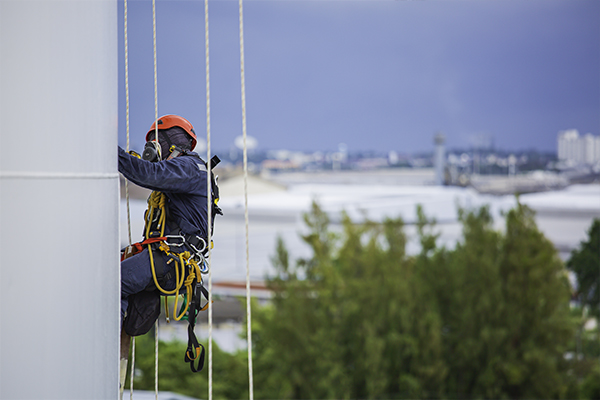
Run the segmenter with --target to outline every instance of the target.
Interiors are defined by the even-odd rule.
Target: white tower
[[[0,399],[116,399],[118,395],[119,369],[119,191],[117,165],[117,1],[4,1],[0,2],[0,349]]]
[[[439,133],[434,136],[435,150],[434,164],[435,172],[435,181],[436,185],[443,185],[445,181],[444,177],[445,161],[445,135]]]

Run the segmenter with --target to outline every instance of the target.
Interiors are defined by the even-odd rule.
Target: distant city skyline
[[[600,2],[595,0],[467,1],[246,1],[244,8],[248,134],[257,140],[257,149],[286,149],[302,151],[334,151],[344,142],[349,153],[364,150],[384,151],[393,150],[400,154],[433,151],[435,133],[444,133],[447,148],[468,148],[483,137],[492,137],[496,149],[556,151],[558,131],[575,129],[584,134],[600,135]],[[206,138],[206,110],[203,2],[157,0],[157,40],[158,114],[181,114],[193,123],[199,138]],[[211,117],[211,148],[222,151],[232,148],[236,137],[242,134],[241,119],[238,8],[237,1],[209,2]],[[154,120],[154,99],[152,37],[152,10],[150,2],[128,1],[128,29],[131,148],[143,148],[143,137]],[[119,142],[125,146],[125,108],[123,30],[123,2],[119,0]]]

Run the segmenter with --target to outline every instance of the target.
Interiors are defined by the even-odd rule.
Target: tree
[[[305,220],[310,232],[302,238],[313,250],[313,257],[291,262],[284,243],[279,239],[273,261],[278,274],[268,282],[275,295],[271,304],[254,312],[255,361],[257,398],[558,398],[567,396],[570,382],[566,373],[569,366],[563,357],[574,329],[569,316],[569,289],[564,267],[552,245],[536,227],[533,212],[521,203],[507,214],[505,232],[494,231],[488,208],[473,211],[459,210],[464,236],[454,249],[437,248],[435,226],[419,207],[417,229],[422,249],[415,257],[405,254],[406,240],[402,219],[388,219],[379,224],[369,220],[356,224],[343,214],[341,234],[334,234],[326,214],[315,204]]]
[[[567,266],[575,275],[577,281],[575,294],[578,304],[574,311],[578,313],[578,326],[575,350],[576,357],[574,361],[575,374],[581,382],[581,393],[584,398],[595,399],[600,398],[600,366],[597,361],[600,354],[600,330],[596,324],[596,329],[590,330],[584,328],[590,319],[595,318],[597,324],[600,320],[600,219],[596,218],[592,222],[587,233],[587,240],[581,242],[579,248],[572,251]]]
[[[566,396],[568,388],[566,378],[567,365],[564,358],[568,343],[573,333],[574,327],[569,316],[570,288],[564,266],[551,242],[539,231],[535,223],[534,212],[526,206],[518,203],[516,208],[507,212],[504,238],[501,242],[501,255],[499,261],[499,268],[504,306],[502,312],[503,326],[506,330],[502,343],[503,359],[498,365],[499,376],[505,383],[506,392],[511,398],[524,397],[553,398]]]
[[[588,240],[580,242],[580,247],[572,251],[569,259],[567,262],[567,268],[574,272],[577,279],[577,297],[581,305],[588,308],[589,316],[595,318],[600,322],[600,219],[595,218],[592,223],[588,231]]]
[[[401,219],[388,219],[379,225],[370,221],[356,225],[344,214],[341,235],[336,235],[330,230],[328,216],[314,203],[312,212],[304,218],[310,232],[302,238],[313,250],[313,258],[297,260],[292,266],[283,242],[279,240],[274,261],[278,275],[268,282],[275,295],[270,306],[254,311],[254,332],[257,398],[366,398],[437,397],[445,371],[441,362],[440,329],[437,315],[415,277],[414,263],[405,253],[406,240]]]
[[[420,271],[424,275],[431,289],[432,296],[436,299],[442,325],[443,358],[448,371],[444,386],[445,394],[452,398],[470,398],[474,397],[499,398],[504,394],[501,383],[494,369],[500,354],[503,335],[501,314],[503,305],[502,290],[502,282],[499,278],[499,259],[501,252],[501,235],[492,229],[492,220],[487,207],[473,212],[459,211],[459,218],[463,225],[463,237],[453,250],[439,249],[429,257],[419,257]]]
[[[536,228],[533,211],[520,204],[507,214],[504,232],[494,231],[492,218],[487,207],[474,210],[459,209],[459,219],[463,226],[462,238],[451,251],[441,247],[418,256],[418,268],[436,300],[442,323],[444,362],[448,370],[444,385],[445,395],[452,398],[551,398],[565,396],[570,382],[565,377],[568,366],[562,358],[574,330],[569,315],[569,291],[564,269],[553,246]],[[422,243],[430,243],[434,235],[419,228]],[[419,225],[428,223],[422,216]]]

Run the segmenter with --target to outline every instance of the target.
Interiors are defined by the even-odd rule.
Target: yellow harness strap
[[[196,261],[192,258],[192,254],[188,251],[177,253],[171,252],[170,248],[166,242],[161,241],[159,245],[159,250],[171,257],[171,260],[175,262],[175,268],[176,285],[175,289],[169,291],[164,289],[159,283],[156,274],[152,249],[150,243],[148,246],[152,275],[154,283],[158,290],[165,295],[175,295],[175,303],[173,309],[174,320],[178,321],[185,315],[188,310],[192,293],[192,285],[195,278],[201,276],[200,269]],[[146,238],[150,237],[152,223],[154,218],[158,218],[157,229],[160,229],[160,236],[164,238],[164,231],[166,223],[166,196],[162,192],[153,191],[148,200],[148,209],[145,216],[146,222],[146,226],[145,230]],[[183,286],[185,286],[187,295],[185,309],[177,316],[177,309],[179,298],[179,292]],[[188,270],[188,275],[185,279],[186,266]],[[165,301],[166,310],[168,310],[167,305]],[[156,210],[157,216],[154,216]],[[168,311],[166,312],[168,319]]]

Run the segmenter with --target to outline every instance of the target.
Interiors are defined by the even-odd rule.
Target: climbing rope
[[[130,381],[130,400],[133,400],[133,388],[134,374],[135,368],[134,370],[135,360],[135,337],[132,337],[131,340],[131,355],[132,353],[131,360]]]
[[[126,151],[129,152],[130,146],[130,141],[129,94],[128,63],[128,15],[127,0],[124,0],[124,44],[125,80],[126,115]],[[135,337],[130,338],[131,354],[130,383],[130,400],[133,400],[133,386],[134,376],[135,354]],[[130,203],[128,185],[128,179],[125,179],[125,186],[127,215],[128,237],[128,242],[130,246],[132,244]],[[122,391],[121,393],[121,399],[122,397]]]
[[[159,322],[159,318],[157,318],[155,324],[155,400],[158,400],[158,342]]]
[[[153,49],[154,71],[154,90],[155,112],[155,141],[158,142],[158,106],[157,83],[157,55],[156,32],[156,4],[155,0],[153,0],[152,3],[153,27]]]
[[[152,0],[153,29],[153,46],[154,68],[154,89],[155,111],[155,139],[158,143],[158,106],[157,83],[157,57],[156,34],[156,1]],[[155,325],[155,400],[158,400],[158,339],[159,323],[157,318]],[[152,253],[150,250],[150,254]]]
[[[209,46],[209,30],[208,7],[208,0],[205,0],[204,4],[205,22],[205,42],[206,98],[206,113],[207,135],[207,219],[207,237],[210,242],[211,235],[212,207],[211,185],[212,185],[210,172],[212,168],[211,163],[211,136],[210,103],[210,79]],[[213,390],[213,375],[212,330],[213,315],[212,300],[212,269],[209,269],[208,274],[208,328],[209,332],[208,343],[208,400],[212,400]],[[211,245],[208,243],[208,264],[211,265]]]
[[[129,152],[130,146],[129,104],[129,92],[128,69],[128,38],[127,34],[128,30],[127,25],[127,0],[124,0],[124,47],[125,55],[124,59],[125,63],[125,86],[126,108],[126,151]],[[128,185],[128,181],[129,180],[125,179],[126,202],[127,208],[128,237],[130,246],[132,243],[131,226],[130,209],[129,196]]]
[[[246,257],[246,297],[248,356],[249,390],[249,399],[253,400],[253,375],[252,352],[251,317],[251,304],[250,281],[249,248],[249,227],[248,204],[248,195],[247,182],[248,178],[247,157],[247,148],[246,109],[245,80],[244,40],[243,21],[243,0],[239,0],[239,24],[240,46],[241,93],[242,111],[243,147],[244,192],[245,216],[245,235]]]

